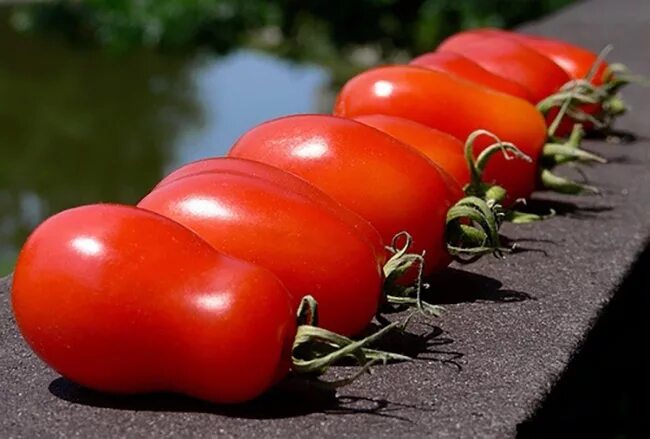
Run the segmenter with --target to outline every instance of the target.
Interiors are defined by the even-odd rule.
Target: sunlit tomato
[[[229,152],[230,156],[256,160],[273,165],[300,176],[369,221],[380,233],[386,243],[396,234],[405,230],[414,237],[412,252],[419,253],[426,249],[425,272],[430,273],[447,265],[451,259],[446,250],[445,233],[446,212],[455,202],[440,169],[422,154],[385,133],[353,120],[323,115],[296,115],[273,120],[257,126],[242,136]],[[453,193],[462,193],[458,187]]]
[[[228,157],[219,157],[199,160],[182,166],[175,170],[158,183],[154,190],[186,176],[207,172],[223,172],[240,173],[256,177],[288,190],[296,192],[327,209],[331,210],[341,217],[363,235],[375,250],[379,264],[383,265],[386,261],[385,245],[377,230],[367,221],[328,196],[304,179],[275,167],[255,161]]]
[[[91,205],[62,212],[45,221],[28,239],[18,259],[13,280],[12,305],[18,326],[29,345],[47,364],[72,381],[95,390],[122,393],[165,391],[177,392],[218,403],[232,403],[250,400],[266,390],[288,371],[290,364],[290,348],[296,332],[295,313],[287,291],[278,279],[267,270],[220,254],[192,232],[171,220],[138,208],[114,205]]]
[[[456,53],[467,57],[492,73],[514,81],[525,87],[530,92],[534,102],[536,103],[559,91],[562,86],[571,81],[571,77],[559,66],[550,59],[518,42],[506,37],[492,34],[464,32],[453,35],[445,40],[437,49],[438,51]]]
[[[606,61],[598,59],[598,55],[584,48],[556,39],[488,28],[489,29],[479,29],[472,31],[510,38],[536,51],[552,60],[557,64],[574,80],[579,80],[591,77],[590,83],[598,87],[603,86],[608,87],[607,82],[612,83],[616,81],[615,76],[608,73],[609,66]],[[622,100],[609,100],[610,107],[604,109],[602,104],[583,104],[579,108],[587,114],[599,118],[603,118],[602,111],[609,111],[615,116],[623,112]],[[559,135],[565,135],[569,133],[575,121],[566,116],[562,121],[556,132]],[[580,121],[587,130],[593,129],[593,123],[586,121]],[[617,92],[616,86],[612,93],[605,92],[603,99],[605,101]],[[556,116],[557,110],[549,112],[549,123]],[[610,108],[612,104],[617,104],[616,108]]]
[[[364,235],[338,213],[344,208],[324,199],[318,202],[300,192],[263,178],[238,172],[215,170],[183,177],[160,186],[139,202],[138,206],[166,216],[191,229],[219,251],[258,264],[276,274],[293,296],[295,307],[304,295],[311,294],[319,304],[320,315],[319,326],[346,335],[354,335],[366,328],[378,310],[381,298],[383,280],[382,265],[373,248]]]
[[[463,187],[470,182],[469,168],[464,155],[464,144],[455,137],[449,134],[410,120],[398,117],[377,114],[360,116],[353,118],[356,120],[386,133],[421,152],[439,166],[457,182],[451,187]]]
[[[490,72],[472,60],[460,54],[449,52],[431,52],[422,55],[412,60],[409,64],[423,67],[438,71],[445,72],[509,95],[516,96],[529,101],[535,103],[530,91],[529,91],[522,85],[514,81]]]
[[[598,54],[579,46],[557,39],[546,37],[502,30],[494,28],[481,28],[479,29],[474,29],[470,32],[480,34],[493,35],[510,38],[530,48],[551,59],[558,65],[573,79],[583,79],[587,77],[598,61]],[[595,85],[602,85],[607,77],[608,64],[605,60],[601,60],[596,68],[591,81]]]
[[[546,140],[546,124],[540,112],[530,102],[459,79],[448,74],[414,66],[389,66],[368,70],[351,79],[342,89],[337,99],[334,112],[339,116],[353,117],[376,114],[382,114],[409,119],[448,133],[463,141],[475,130],[484,129],[496,134],[501,140],[514,143],[521,151],[532,158],[532,162],[521,160],[508,160],[500,155],[493,156],[484,172],[484,180],[488,183],[496,183],[504,187],[508,193],[507,204],[519,198],[528,198],[535,188],[538,170],[538,161]],[[492,142],[486,138],[478,138],[475,150],[475,156]]]

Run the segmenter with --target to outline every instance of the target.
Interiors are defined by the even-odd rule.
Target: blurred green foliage
[[[79,43],[100,45],[116,52],[124,52],[138,46],[149,46],[167,50],[183,50],[206,47],[221,53],[240,45],[261,47],[286,57],[315,62],[334,68],[336,78],[340,69],[350,74],[380,60],[393,60],[429,50],[443,38],[463,28],[482,26],[510,27],[538,17],[572,2],[568,0],[340,0],[99,0],[74,1],[69,0],[34,4],[17,8],[12,20],[18,30],[55,32]]]

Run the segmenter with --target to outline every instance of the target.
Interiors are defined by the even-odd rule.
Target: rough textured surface
[[[298,436],[337,437],[418,437],[434,434],[443,437],[514,436],[518,425],[533,415],[567,365],[641,250],[650,231],[650,131],[650,90],[631,86],[624,94],[633,111],[619,122],[618,128],[638,135],[637,142],[618,145],[590,141],[587,146],[611,160],[610,165],[590,168],[586,173],[591,182],[605,189],[605,196],[578,199],[539,194],[534,205],[540,209],[553,206],[561,215],[542,224],[505,228],[505,233],[533,251],[515,254],[500,262],[488,259],[472,266],[452,268],[436,286],[450,312],[436,322],[444,331],[419,324],[414,328],[430,336],[408,340],[393,340],[419,360],[376,369],[376,374],[340,391],[339,400],[322,393],[303,392],[291,399],[280,391],[251,405],[232,409],[217,408],[169,395],[122,398],[94,394],[65,381],[35,358],[20,338],[10,312],[8,282],[0,283],[0,366],[1,376],[0,429],[3,437],[134,436],[173,437],[195,435],[286,437]],[[616,46],[611,58],[626,63],[633,71],[650,73],[647,44],[650,26],[650,3],[646,0],[597,0],[578,4],[525,29],[561,37],[597,50],[610,42]]]

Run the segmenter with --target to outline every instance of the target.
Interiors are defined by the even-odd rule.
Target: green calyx
[[[527,224],[544,220],[554,217],[556,214],[556,210],[550,209],[549,214],[542,215],[531,213],[518,211],[513,209],[507,211],[505,216],[505,220],[514,224]]]
[[[490,158],[496,153],[501,152],[507,160],[520,159],[530,162],[531,158],[519,150],[514,144],[501,141],[496,135],[484,130],[478,130],[469,135],[465,145],[465,156],[470,172],[470,183],[463,188],[466,195],[478,197],[495,206],[503,202],[506,196],[506,190],[500,186],[483,182],[483,172]],[[540,215],[521,212],[510,209],[501,209],[499,213],[505,221],[520,224],[543,220],[553,216],[554,212],[548,215]],[[466,244],[470,242],[485,242],[485,236],[479,231],[461,223],[464,236],[463,240]],[[473,146],[476,139],[482,135],[492,138],[495,142],[480,153],[474,161]]]
[[[594,78],[605,58],[613,48],[610,44],[602,50],[584,78],[567,82],[558,92],[538,103],[537,107],[544,114],[556,107],[564,108],[562,113],[570,117],[574,121],[581,123],[589,122],[598,130],[608,130],[615,119],[626,112],[627,108],[624,102],[618,94],[621,88],[629,83],[633,83],[650,87],[650,78],[640,76],[632,74],[626,66],[616,63],[609,65],[604,72],[602,79],[602,85],[593,85]],[[595,104],[601,106],[597,114],[590,114],[579,107],[584,104]],[[553,135],[556,129],[550,129],[548,134]]]
[[[605,159],[595,154],[586,151],[580,148],[580,144],[584,135],[584,131],[580,124],[575,124],[568,140],[562,143],[558,140],[552,141],[544,145],[540,159],[540,168],[539,181],[542,187],[546,189],[565,194],[581,195],[584,194],[596,194],[600,192],[595,187],[576,182],[553,173],[552,169],[559,165],[574,162],[587,162],[606,163]]]
[[[604,74],[603,81],[604,85],[603,86],[606,92],[612,95],[619,91],[624,86],[630,84],[635,84],[648,87],[650,84],[650,78],[644,76],[633,74],[625,65],[618,63],[613,63],[609,65]]]
[[[488,201],[475,196],[465,196],[448,210],[446,222],[446,232],[447,250],[456,260],[462,263],[472,262],[484,255],[491,254],[499,258],[512,249],[501,246],[498,230],[505,217],[505,213],[500,205],[492,200]]]
[[[553,139],[543,147],[541,156],[540,163],[543,168],[550,169],[558,165],[570,162],[588,162],[607,163],[605,159],[593,153],[584,150],[580,148],[581,143],[584,136],[584,130],[580,124],[575,124],[570,135],[569,139],[563,142],[558,139]]]
[[[597,188],[589,185],[582,184],[566,178],[558,176],[548,169],[543,169],[540,174],[540,182],[543,188],[554,191],[559,193],[575,195],[594,194],[599,194],[600,192]]]
[[[497,185],[485,183],[483,180],[483,173],[487,164],[492,156],[497,153],[502,153],[506,160],[512,160],[518,158],[530,162],[531,158],[518,149],[514,144],[502,141],[494,134],[486,130],[476,130],[469,135],[465,143],[464,152],[465,157],[470,173],[470,182],[463,188],[466,195],[473,196],[497,203],[502,202],[506,195],[505,189]],[[494,143],[486,148],[474,160],[474,144],[480,136],[486,136],[494,140]]]
[[[549,128],[549,137],[553,137],[558,126],[561,120],[565,115],[578,122],[590,122],[597,128],[601,128],[607,125],[604,115],[593,115],[586,112],[580,108],[581,105],[588,104],[596,105],[602,104],[612,93],[603,87],[594,86],[592,82],[595,75],[598,71],[606,56],[613,48],[608,44],[599,54],[596,60],[590,69],[585,78],[569,81],[555,94],[550,96],[538,103],[537,108],[545,115],[553,108],[560,108],[559,113]]]
[[[317,326],[318,316],[318,305],[312,296],[305,296],[302,300],[297,317],[298,327],[292,350],[292,372],[310,377],[321,387],[336,388],[346,385],[353,381],[366,372],[375,364],[391,361],[407,361],[412,358],[403,355],[367,348],[367,346],[377,341],[391,331],[404,328],[408,319],[404,322],[393,322],[374,333],[360,340],[354,340]],[[325,381],[317,378],[327,372],[332,365],[344,359],[355,361],[360,367],[357,373],[345,378],[333,381]]]
[[[580,105],[589,104],[599,104],[606,98],[606,94],[600,89],[583,80],[574,80],[568,82],[556,93],[544,99],[537,104],[538,110],[545,115],[553,108],[560,108],[566,105],[565,114],[577,120],[588,120],[597,125],[603,124],[598,119],[586,113],[580,109]]]
[[[575,124],[568,139],[563,141],[555,137],[555,133],[563,118],[568,115],[575,121],[592,123],[597,129],[604,129],[608,127],[613,117],[624,111],[624,104],[615,94],[616,88],[611,85],[611,73],[608,74],[610,81],[606,81],[604,86],[597,87],[592,84],[592,80],[607,53],[611,50],[609,46],[602,50],[594,64],[585,78],[567,83],[559,93],[548,98],[538,104],[538,108],[544,113],[554,107],[560,107],[558,112],[548,129],[549,142],[544,145],[540,159],[539,181],[542,187],[557,192],[567,194],[593,194],[599,192],[595,187],[579,183],[552,173],[552,169],[559,165],[574,162],[593,162],[606,163],[606,160],[599,156],[581,149],[580,145],[585,133],[580,123]],[[585,112],[577,104],[601,104],[601,113],[607,108],[607,114],[592,115]]]

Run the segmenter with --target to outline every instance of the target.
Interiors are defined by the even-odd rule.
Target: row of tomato
[[[363,333],[379,310],[412,306],[430,315],[439,309],[421,299],[421,279],[446,267],[455,257],[470,261],[487,253],[502,254],[498,227],[503,221],[524,222],[540,218],[511,209],[519,199],[526,199],[539,186],[573,194],[596,190],[551,173],[553,166],[572,161],[602,161],[579,147],[584,130],[605,127],[622,108],[616,92],[626,79],[620,68],[608,66],[597,55],[564,42],[494,30],[479,30],[454,35],[433,52],[414,59],[410,65],[379,67],[360,74],[343,86],[332,115],[294,115],[266,122],[244,134],[225,157],[211,158],[186,165],[166,176],[136,207],[102,204],[79,207],[54,215],[34,230],[21,251],[14,274],[12,300],[16,322],[29,345],[49,366],[73,381],[97,390],[126,393],[171,390],[222,404],[254,399],[291,372],[317,376],[342,357],[354,358],[362,365],[405,357],[365,347],[399,324],[393,323],[359,341],[349,338]]]

